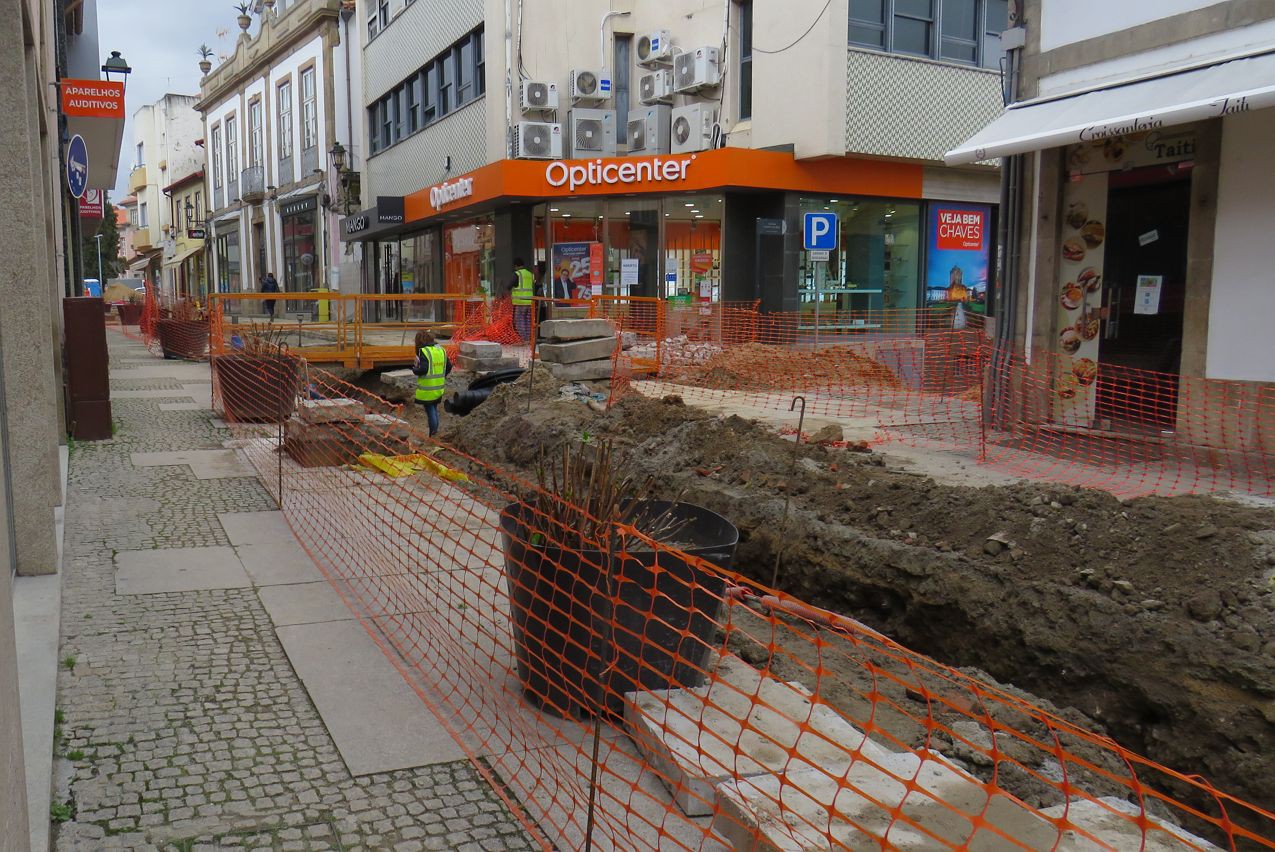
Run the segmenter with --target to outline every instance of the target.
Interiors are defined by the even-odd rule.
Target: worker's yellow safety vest
[[[517,282],[511,292],[512,304],[516,306],[528,306],[533,304],[534,290],[534,277],[528,269],[517,269],[516,274]]]
[[[418,402],[436,402],[444,396],[445,388],[446,354],[441,346],[423,346],[420,351],[420,357],[423,365],[428,365],[428,374],[417,376],[417,386],[415,397]]]

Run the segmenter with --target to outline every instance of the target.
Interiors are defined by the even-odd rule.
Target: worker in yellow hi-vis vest
[[[417,378],[417,386],[415,396],[416,403],[423,406],[427,417],[430,436],[435,436],[439,427],[438,406],[445,394],[445,378],[452,369],[452,365],[443,348],[437,344],[434,336],[430,331],[421,330],[415,336],[416,353],[413,370]]]
[[[533,303],[535,282],[533,274],[527,269],[523,258],[517,256],[514,260],[514,277],[511,283],[510,294],[513,307],[513,320],[515,329],[521,340],[526,341],[530,340],[531,324],[531,312]]]

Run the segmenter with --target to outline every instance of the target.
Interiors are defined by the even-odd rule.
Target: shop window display
[[[920,204],[872,199],[826,199],[802,198],[801,212],[832,212],[838,214],[838,247],[830,253],[828,260],[813,260],[803,252],[799,272],[799,295],[803,326],[814,328],[817,314],[820,329],[883,327],[887,311],[896,312],[917,308],[920,283]]]

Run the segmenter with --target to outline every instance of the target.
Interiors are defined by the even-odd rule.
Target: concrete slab
[[[211,418],[209,422],[215,428],[222,429],[226,429],[227,425],[225,421],[219,418]]]
[[[130,457],[132,464],[137,467],[146,467],[188,465],[196,479],[211,479],[255,477],[255,472],[235,450],[222,449],[218,450],[196,450],[140,453],[133,453]]]
[[[466,755],[357,622],[347,620],[285,626],[277,630],[281,642],[352,775],[360,776],[464,759]]]
[[[580,340],[553,344],[549,343],[541,344],[537,351],[541,360],[560,364],[566,364],[612,358],[617,343],[614,336],[604,338]]]
[[[146,366],[133,366],[110,369],[110,378],[123,380],[172,378],[181,381],[195,381],[208,380],[211,368],[205,363],[189,363],[172,361],[156,363],[156,359],[150,359]]]
[[[268,544],[282,540],[294,540],[292,533],[281,511],[263,511],[265,512],[221,513],[218,517],[228,538],[232,545]]]
[[[251,587],[252,582],[232,547],[217,546],[213,547],[179,548],[138,551],[123,551],[116,554],[116,593],[121,595],[166,593]]]
[[[159,403],[159,409],[166,412],[183,411],[193,411],[206,410],[206,407],[197,402],[180,402],[178,403]]]
[[[52,575],[14,577],[12,587],[24,762],[26,773],[30,847],[33,852],[44,852],[49,846],[49,810],[52,796],[53,736],[58,661],[61,594],[61,573]]]
[[[615,336],[615,325],[610,319],[593,318],[591,319],[560,319],[548,320],[538,325],[538,333],[542,341],[562,341]]]
[[[178,389],[155,389],[133,390],[111,390],[111,399],[157,399],[191,397],[192,393],[184,388]]]
[[[690,816],[707,816],[714,810],[714,786],[728,779],[818,767],[835,774],[866,757],[879,763],[890,753],[876,744],[831,707],[815,700],[801,683],[784,683],[764,676],[738,657],[723,657],[704,687],[629,693],[625,701],[625,719],[634,742],[661,775],[678,805]]]
[[[878,763],[862,760],[842,771],[814,768],[729,781],[718,785],[715,827],[736,849],[751,852],[790,852],[826,848],[926,850],[953,847],[975,850],[1009,849],[1008,836],[1022,849],[1055,849],[1061,833],[1024,804],[1002,793],[989,793],[985,785],[932,754],[894,753]]]
[[[612,359],[608,357],[600,360],[585,361],[567,364],[546,363],[556,381],[564,382],[601,380],[611,378],[614,367]]]
[[[1142,812],[1134,803],[1105,796],[1097,801],[1074,799],[1067,805],[1058,805],[1041,810],[1041,814],[1050,819],[1066,819],[1072,826],[1085,832],[1087,836],[1082,836],[1073,830],[1065,831],[1058,849],[1070,852],[1096,852],[1108,849],[1139,849],[1145,852],[1185,852],[1189,850],[1210,850],[1219,848],[1208,841],[1191,834],[1179,827],[1164,822],[1149,815],[1145,816],[1155,828],[1148,831],[1145,836],[1135,820],[1141,819]],[[1090,837],[1096,838],[1101,843],[1095,843]]]
[[[183,383],[183,388],[190,397],[207,409],[212,409],[212,390],[211,381],[209,380],[200,383]]]
[[[276,627],[336,621],[352,620],[354,616],[329,583],[324,581],[262,587],[258,589],[258,595]]]
[[[264,544],[241,545],[234,548],[244,568],[256,586],[284,585],[324,580],[323,576],[309,556],[290,535],[286,539]]]

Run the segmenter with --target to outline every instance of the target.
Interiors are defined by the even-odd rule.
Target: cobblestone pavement
[[[428,849],[495,850],[535,848],[511,814],[468,761],[352,778],[280,644],[267,614],[253,589],[116,596],[113,559],[116,551],[229,545],[217,513],[273,510],[275,506],[256,479],[195,480],[188,467],[132,467],[131,452],[216,448],[230,435],[212,425],[209,411],[160,411],[161,399],[125,399],[112,403],[118,431],[112,441],[76,445],[72,452],[67,500],[64,581],[56,742],[55,849]],[[122,361],[148,357],[144,347],[110,332],[113,367],[136,366]],[[115,389],[179,389],[178,380],[112,380]]]

